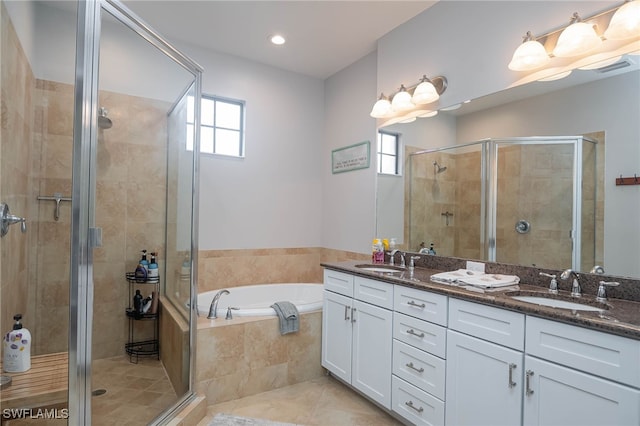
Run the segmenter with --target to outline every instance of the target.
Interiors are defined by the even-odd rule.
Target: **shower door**
[[[520,138],[508,140],[492,140],[490,146],[492,163],[489,167],[490,187],[488,220],[490,232],[495,238],[489,240],[489,261],[535,266],[541,268],[573,268],[580,271],[580,240],[581,218],[580,214],[581,186],[581,162],[580,137],[555,137],[551,138]]]
[[[194,314],[186,308],[194,281],[191,270],[196,250],[195,226],[198,132],[187,131],[187,111],[190,105],[199,105],[201,68],[174,49],[120,3],[108,0],[80,2],[79,33],[86,36],[78,46],[74,154],[71,306],[73,371],[70,382],[70,409],[78,424],[107,424],[110,420],[118,423],[147,424],[165,417],[169,409],[187,400],[191,394],[193,326]],[[126,280],[126,273],[135,271],[142,249],[155,254],[159,268],[159,284]],[[159,302],[143,318],[131,312],[134,289]],[[183,266],[186,262],[188,270],[185,277]]]

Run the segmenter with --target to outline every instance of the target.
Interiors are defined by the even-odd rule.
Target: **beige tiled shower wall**
[[[604,187],[605,143],[606,136],[604,131],[600,131],[583,135],[586,137],[596,141],[596,146],[588,142],[583,142],[583,168],[582,233],[581,270],[588,270],[595,265],[604,265],[604,204],[605,192]],[[595,251],[594,247],[594,238],[595,240]],[[595,184],[595,192],[593,187]]]
[[[333,262],[347,260],[370,260],[370,256],[351,252],[321,248],[278,248],[274,249],[218,250],[203,250],[199,251],[198,268],[198,291],[201,292],[239,286],[272,283],[322,283],[323,277],[321,262]]]
[[[23,324],[34,332],[35,321],[35,313],[28,301],[33,293],[31,284],[33,277],[29,275],[29,264],[34,258],[31,248],[34,235],[37,235],[37,228],[32,220],[33,205],[30,170],[33,134],[33,111],[35,80],[29,64],[4,5],[4,1],[0,5],[0,30],[2,59],[1,64],[1,116],[0,139],[1,156],[0,173],[0,200],[9,205],[11,214],[28,218],[28,232],[22,235],[19,224],[11,226],[8,234],[0,240],[0,332],[6,332],[11,328],[13,314],[23,313]]]

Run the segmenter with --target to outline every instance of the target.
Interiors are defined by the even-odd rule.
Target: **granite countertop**
[[[510,292],[513,296],[514,289],[486,291],[480,290],[471,290],[452,285],[436,283],[430,280],[431,275],[444,271],[432,269],[417,267],[412,272],[407,268],[398,273],[388,273],[368,271],[355,266],[367,263],[360,261],[346,261],[331,263],[320,263],[323,267],[334,270],[405,286],[417,288],[437,293],[520,312],[524,314],[550,319],[614,334],[634,339],[640,340],[640,302],[621,299],[609,298],[606,303],[608,309],[600,312],[596,311],[574,311],[567,309],[555,308],[519,301],[509,296]],[[558,296],[549,295],[545,287],[519,282],[519,295],[526,295],[530,292],[539,297],[557,297],[571,299],[569,292],[565,291],[560,291]],[[595,295],[584,293],[581,298],[572,300],[578,303],[600,305],[595,300]]]

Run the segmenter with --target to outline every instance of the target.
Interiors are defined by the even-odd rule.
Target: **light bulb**
[[[390,116],[392,112],[391,104],[387,98],[381,93],[380,97],[373,107],[371,113],[370,111],[370,116],[374,118],[384,118]]]
[[[527,71],[539,68],[547,64],[551,60],[543,45],[537,41],[532,39],[527,41],[526,41],[519,46],[514,53],[511,61],[508,66],[508,68],[514,71]]]
[[[401,85],[400,91],[394,95],[391,103],[392,111],[405,111],[411,109],[415,107],[411,100],[411,95],[407,92],[405,86]]]
[[[597,35],[592,25],[584,22],[579,21],[579,16],[575,12],[574,17],[575,22],[570,25],[562,31],[553,52],[554,56],[561,57],[571,57],[584,54],[598,47],[602,42],[601,38]]]
[[[434,102],[439,99],[439,95],[435,87],[431,81],[424,75],[422,81],[415,89],[413,95],[411,99],[414,104],[421,105],[428,104]]]
[[[616,11],[611,20],[607,29],[604,33],[605,39],[616,40],[622,40],[640,36],[640,0],[634,0],[624,4]]]

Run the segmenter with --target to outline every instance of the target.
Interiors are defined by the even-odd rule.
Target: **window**
[[[240,157],[244,156],[244,102],[203,95],[201,101],[201,123],[200,153],[206,153]],[[194,98],[189,96],[187,107],[187,150],[194,150],[192,145],[194,125]]]
[[[400,149],[399,134],[383,131],[378,131],[378,145],[377,149],[378,165],[378,173],[385,174],[400,175],[400,163],[399,159],[400,155]]]

